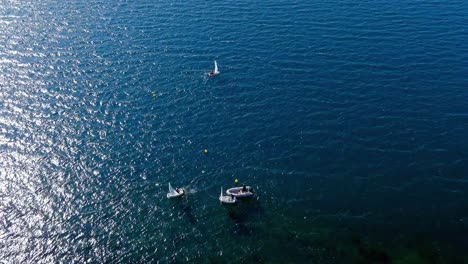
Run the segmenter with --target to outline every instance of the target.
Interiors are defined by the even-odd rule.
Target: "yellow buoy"
[[[238,179],[235,179],[235,183],[238,183]]]
[[[157,97],[157,94],[155,93],[152,94],[153,97]]]
[[[208,152],[207,148],[206,150],[205,148],[204,153],[207,154]]]

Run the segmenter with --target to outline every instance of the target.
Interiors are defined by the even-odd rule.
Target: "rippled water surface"
[[[155,263],[199,262],[206,263],[467,263],[468,233],[468,5],[466,1],[351,0],[303,1],[155,1],[151,0],[31,1],[0,0],[0,259],[8,263]],[[232,187],[235,178],[256,188],[256,197],[232,207],[221,206],[217,199],[220,187]],[[180,200],[166,200],[167,182],[187,189],[187,195]],[[212,80],[205,74],[212,68],[213,60],[217,60],[222,74]]]

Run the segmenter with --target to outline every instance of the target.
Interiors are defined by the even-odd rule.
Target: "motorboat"
[[[249,186],[243,186],[241,187],[237,187],[231,188],[226,191],[226,194],[231,195],[232,195],[236,198],[239,198],[250,197],[254,195],[252,191],[253,191],[253,188]]]

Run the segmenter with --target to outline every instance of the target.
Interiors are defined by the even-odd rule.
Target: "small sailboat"
[[[227,204],[232,204],[236,203],[236,198],[231,196],[223,196],[223,189],[221,186],[221,192],[219,197],[219,201],[222,203]]]
[[[241,187],[236,187],[228,189],[226,192],[228,195],[232,195],[236,198],[239,198],[250,197],[254,195],[252,191],[253,191],[253,188],[249,186],[245,186]]]
[[[180,188],[180,189],[178,188],[174,189],[169,182],[169,190],[167,194],[167,198],[171,199],[172,198],[180,197],[180,196],[184,195],[185,191],[184,189]]]
[[[217,63],[218,62],[214,61],[214,70],[211,71],[207,74],[211,77],[218,75],[220,73],[218,69]]]

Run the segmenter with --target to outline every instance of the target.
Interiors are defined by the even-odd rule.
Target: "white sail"
[[[170,194],[175,193],[175,191],[172,187],[170,183],[169,184],[169,193],[172,193]]]
[[[217,63],[218,62],[214,61],[214,72],[215,74],[219,73]]]

